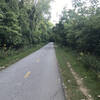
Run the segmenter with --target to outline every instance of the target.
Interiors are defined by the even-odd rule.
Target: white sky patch
[[[55,1],[51,3],[51,22],[54,24],[58,22],[59,20],[59,16],[60,16],[62,11],[65,6],[69,9],[73,8],[72,7],[72,0],[53,0]]]

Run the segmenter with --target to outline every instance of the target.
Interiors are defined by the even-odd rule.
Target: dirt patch
[[[80,90],[87,99],[88,100],[94,100],[91,95],[90,95],[88,91],[89,91],[84,85],[82,80],[84,79],[82,78],[80,78],[77,73],[73,70],[70,63],[68,62],[67,61],[67,65],[75,79],[77,83],[77,85],[78,85]],[[85,99],[84,98],[84,100],[85,100]]]

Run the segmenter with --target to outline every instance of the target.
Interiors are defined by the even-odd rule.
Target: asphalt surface
[[[32,54],[28,56],[23,59],[12,65],[6,69],[0,72],[0,100],[65,100],[64,93],[62,88],[61,81],[58,69],[57,64],[54,47],[53,43],[50,43],[48,44],[39,50]]]

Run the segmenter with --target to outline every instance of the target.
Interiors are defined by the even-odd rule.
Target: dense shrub
[[[80,59],[79,60],[83,63],[87,70],[89,70],[93,71],[96,75],[96,76],[100,78],[100,58],[97,57],[89,54],[82,54],[81,52],[80,57]]]

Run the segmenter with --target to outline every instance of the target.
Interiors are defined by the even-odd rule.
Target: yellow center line
[[[24,75],[24,78],[28,78],[30,76],[31,72],[30,71],[28,72]]]
[[[40,59],[36,59],[38,60],[35,62],[39,63],[40,61]]]

